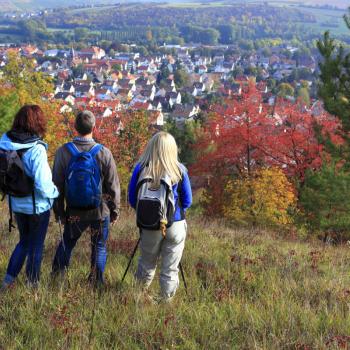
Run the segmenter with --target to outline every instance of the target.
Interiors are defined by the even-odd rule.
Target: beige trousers
[[[141,253],[138,263],[138,267],[135,276],[139,282],[141,282],[146,288],[150,285],[154,277],[158,260],[161,259],[160,284],[162,297],[166,298],[170,298],[174,296],[179,284],[179,279],[178,274],[179,270],[179,266],[184,248],[187,229],[187,225],[185,220],[182,221],[174,222],[171,227],[167,229],[166,238],[163,237],[161,231],[142,230],[140,247]]]

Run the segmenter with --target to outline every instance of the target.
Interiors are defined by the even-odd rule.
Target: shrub
[[[296,198],[292,185],[288,180],[283,171],[277,168],[265,168],[257,170],[253,176],[249,176],[231,181],[227,184],[226,189],[229,193],[230,199],[229,204],[224,211],[224,216],[233,221],[240,224],[272,226],[287,225],[292,223],[291,209],[295,208]]]

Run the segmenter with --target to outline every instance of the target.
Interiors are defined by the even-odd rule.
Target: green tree
[[[217,27],[217,28],[220,33],[220,42],[224,44],[231,44],[234,42],[235,34],[235,28],[234,26],[230,24],[225,24],[227,25],[221,25]]]
[[[74,29],[74,35],[75,41],[85,41],[87,38],[89,34],[89,29],[87,28],[81,28],[79,27]]]
[[[218,43],[218,40],[220,36],[220,34],[218,30],[211,28],[207,29],[206,29],[200,32],[199,38],[201,43],[209,45],[214,45]]]
[[[318,88],[318,94],[323,103],[326,110],[330,113],[338,117],[341,121],[341,126],[345,142],[341,147],[331,145],[330,149],[332,156],[346,161],[345,165],[349,170],[350,166],[350,140],[348,136],[350,129],[350,53],[346,50],[345,46],[341,44],[331,37],[328,31],[324,35],[323,39],[316,43],[323,60],[319,63],[320,73],[320,82]],[[346,25],[350,30],[350,16],[345,14],[344,18]]]
[[[166,125],[166,131],[172,134],[176,140],[179,150],[179,157],[182,163],[189,166],[194,163],[195,159],[195,151],[193,147],[197,140],[201,132],[202,128],[198,121],[194,121],[186,122],[183,127],[179,127],[174,120],[169,120]]]
[[[28,40],[33,42],[36,41],[46,41],[52,39],[52,35],[48,31],[44,22],[37,20],[32,19],[28,20],[24,20],[19,22],[18,25],[22,35]]]
[[[179,69],[177,69],[174,74],[174,80],[177,88],[181,88],[188,85],[189,81],[189,75],[185,69],[181,68]]]
[[[45,76],[40,72],[35,72],[33,60],[22,57],[15,54],[10,54],[8,62],[3,69],[3,75],[1,76],[0,83],[3,85],[10,84],[16,91],[18,95],[20,104],[37,102],[42,96],[53,92],[53,86],[51,78]]]
[[[184,92],[186,93],[181,93],[181,98],[182,104],[192,104],[194,102],[194,98],[190,93]]]
[[[306,87],[302,87],[298,89],[297,96],[299,100],[307,106],[311,105],[310,104],[310,96],[309,91]]]
[[[286,83],[281,83],[278,88],[278,95],[279,97],[283,97],[285,98],[289,96],[294,96],[294,89],[290,84]]]
[[[112,70],[115,71],[122,71],[122,66],[119,64],[115,64],[112,66]]]
[[[0,134],[2,134],[8,130],[11,126],[13,119],[14,116],[19,108],[20,104],[19,106],[18,96],[15,91],[8,91],[10,90],[0,88]]]
[[[7,130],[12,123],[13,118],[18,109],[25,104],[39,104],[48,115],[53,115],[54,113],[55,104],[43,99],[43,96],[48,95],[53,92],[53,85],[50,79],[39,72],[34,71],[34,65],[32,60],[12,54],[10,54],[6,65],[3,69],[3,73],[0,80],[0,134]]]
[[[350,218],[349,214],[350,210],[350,174],[343,169],[339,169],[333,164],[325,165],[318,171],[307,171],[305,181],[300,193],[300,204],[304,211],[306,223],[313,232],[318,233],[323,233],[327,236],[330,233],[335,233],[340,236],[346,234],[349,239],[350,235]]]
[[[320,64],[320,76],[319,95],[322,99],[325,107],[330,113],[336,115],[342,120],[343,126],[345,131],[350,131],[350,91],[349,87],[350,81],[350,55],[345,50],[343,45],[338,45],[335,40],[331,38],[329,32],[325,32],[323,39],[318,42],[318,48],[324,60]]]
[[[73,75],[75,78],[80,77],[84,74],[84,69],[83,64],[79,64],[77,65],[73,67],[72,66],[72,71]]]

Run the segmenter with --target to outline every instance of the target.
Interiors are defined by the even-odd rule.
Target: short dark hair
[[[11,131],[21,132],[25,133],[29,133],[30,135],[42,137],[46,134],[47,121],[44,114],[41,108],[37,105],[24,105],[20,109],[15,116],[12,126]]]
[[[95,125],[96,121],[94,114],[90,111],[86,110],[82,111],[80,111],[77,115],[75,121],[75,128],[80,135],[86,135],[92,132]]]

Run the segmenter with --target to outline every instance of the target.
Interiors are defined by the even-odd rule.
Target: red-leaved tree
[[[244,178],[254,176],[257,170],[267,167],[280,167],[289,178],[298,181],[303,181],[305,171],[310,168],[318,168],[322,163],[322,159],[327,156],[319,137],[320,134],[327,135],[334,140],[341,142],[337,134],[339,123],[337,119],[325,113],[315,117],[298,103],[293,103],[278,99],[274,107],[264,102],[262,93],[257,90],[254,83],[250,82],[240,95],[227,99],[223,105],[212,107],[205,128],[204,136],[199,140],[196,146],[198,156],[196,163],[191,169],[194,174],[203,178],[207,189],[205,201],[208,214],[216,213],[221,214],[226,204],[226,185],[231,179]],[[319,130],[319,135],[315,130]]]

